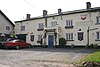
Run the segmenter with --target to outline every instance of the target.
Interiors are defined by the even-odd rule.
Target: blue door
[[[54,36],[53,35],[49,35],[48,38],[48,48],[52,48],[54,43]]]

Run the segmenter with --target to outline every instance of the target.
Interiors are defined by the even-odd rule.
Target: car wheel
[[[19,49],[19,46],[16,46],[16,49]]]
[[[31,48],[31,45],[29,45],[28,48]]]

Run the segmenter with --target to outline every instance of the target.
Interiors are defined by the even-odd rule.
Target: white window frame
[[[66,33],[66,40],[73,40],[73,33]]]
[[[42,37],[42,35],[38,35],[38,41],[41,41]]]
[[[100,40],[100,32],[96,32],[96,39],[99,40]]]
[[[21,31],[25,31],[25,25],[23,26],[21,26]]]
[[[43,23],[39,23],[38,25],[38,29],[43,29],[44,28],[44,24]]]
[[[66,26],[73,26],[73,20],[66,20]]]
[[[56,27],[57,23],[57,21],[53,21],[55,22],[51,22],[51,27]]]
[[[100,24],[100,16],[97,16],[96,19],[96,24]]]

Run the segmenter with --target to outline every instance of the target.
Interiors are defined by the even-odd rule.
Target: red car
[[[13,40],[11,40],[6,42],[4,47],[7,48],[13,48],[13,47],[17,49],[22,48],[31,47],[31,44],[25,42],[25,41],[17,39]]]

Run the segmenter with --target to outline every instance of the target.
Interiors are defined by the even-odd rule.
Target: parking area
[[[4,65],[4,67],[7,67],[5,66],[10,67],[76,67],[73,65],[76,61],[77,62],[90,53],[96,51],[100,50],[99,49],[95,49],[81,48],[29,48],[31,49],[27,48],[29,49],[21,49],[17,50],[11,49],[5,49],[7,50],[3,49],[0,49],[0,64]]]

